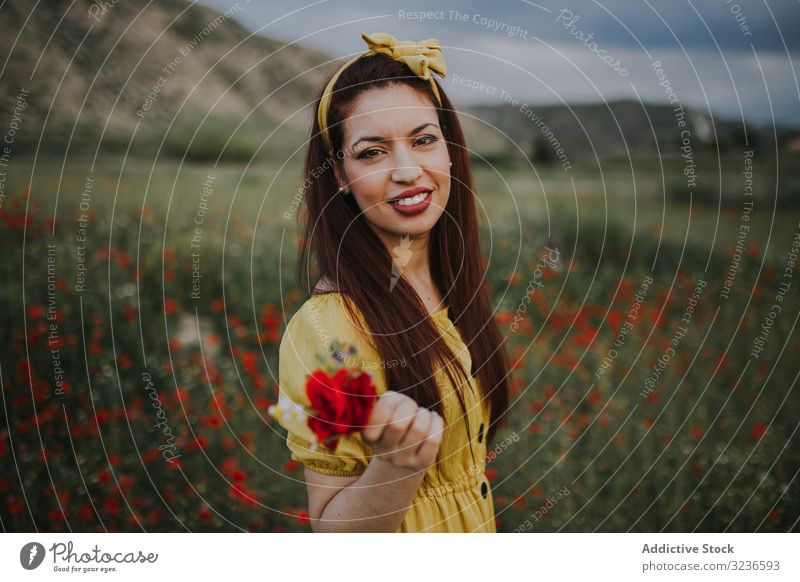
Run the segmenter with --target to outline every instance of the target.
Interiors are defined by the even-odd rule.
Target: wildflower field
[[[289,458],[283,431],[266,411],[277,400],[277,350],[286,322],[303,301],[295,279],[297,230],[292,199],[300,182],[298,167],[192,164],[116,159],[91,161],[17,160],[0,209],[2,323],[0,445],[0,520],[5,531],[309,531],[303,468]],[[765,189],[746,213],[737,173],[726,184],[727,200],[664,198],[659,174],[645,169],[633,185],[623,166],[599,179],[594,172],[565,177],[560,168],[545,170],[535,179],[524,169],[475,168],[491,300],[513,364],[510,425],[489,444],[487,476],[492,484],[498,531],[797,531],[800,509],[797,364],[800,354],[797,251],[800,240],[798,207],[776,202]]]

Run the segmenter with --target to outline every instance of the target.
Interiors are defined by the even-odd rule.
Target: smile
[[[389,203],[395,211],[406,216],[411,215],[415,215],[425,211],[429,207],[432,196],[432,192],[425,192],[395,201],[390,201]]]

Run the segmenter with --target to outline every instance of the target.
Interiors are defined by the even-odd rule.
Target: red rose
[[[338,370],[332,378],[324,370],[316,370],[307,378],[306,391],[313,411],[308,420],[308,425],[317,436],[318,440],[330,448],[335,450],[339,436],[350,434],[361,430],[366,424],[376,399],[376,391],[368,373],[359,370],[345,368]]]

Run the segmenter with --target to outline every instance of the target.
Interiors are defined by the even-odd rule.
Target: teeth
[[[399,200],[396,204],[405,206],[410,205],[417,204],[421,202],[428,196],[429,192],[423,192],[417,195]]]

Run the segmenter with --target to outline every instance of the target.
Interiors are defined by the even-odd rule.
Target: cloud
[[[564,4],[518,0],[484,1],[468,0],[455,5],[462,18],[454,18],[454,5],[436,2],[376,0],[367,5],[347,1],[328,0],[281,21],[279,25],[260,31],[265,35],[288,41],[310,34],[303,42],[337,56],[347,56],[363,49],[360,31],[387,31],[402,39],[438,38],[445,49],[449,72],[501,87],[528,103],[587,102],[636,97],[637,92],[645,101],[664,102],[666,98],[650,66],[654,59],[660,59],[682,103],[728,117],[745,117],[761,123],[771,122],[770,99],[778,122],[800,125],[800,96],[795,85],[800,47],[800,35],[793,34],[800,22],[800,3],[771,1],[758,4],[722,0],[711,2],[680,0],[646,0],[634,3],[623,0],[576,0],[566,5],[576,19],[569,28],[557,18]],[[300,6],[287,0],[242,5],[239,20],[252,31]],[[448,90],[463,104],[493,102],[489,95],[454,86]],[[631,73],[623,78],[581,41],[589,35],[608,59],[616,59]],[[441,11],[442,19],[423,21],[398,18],[400,11]],[[207,0],[203,3],[220,10],[230,7],[226,0]],[[518,30],[512,38],[507,34],[514,26]],[[494,20],[494,29],[485,23]],[[764,68],[764,79],[757,64]]]

